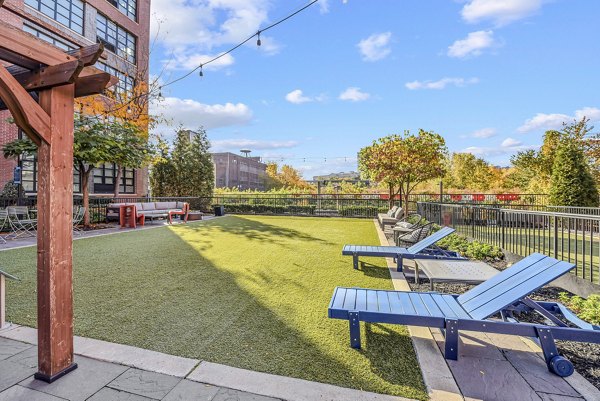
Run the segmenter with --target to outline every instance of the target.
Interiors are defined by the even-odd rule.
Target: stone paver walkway
[[[443,359],[444,339],[440,329],[421,329],[418,343],[413,340],[419,360],[432,366],[422,366],[425,381],[431,398],[445,401],[451,399],[498,401],[565,401],[600,400],[600,391],[576,372],[568,378],[562,378],[549,372],[542,356],[541,349],[531,340],[515,336],[464,331],[460,332],[459,357],[457,361]],[[405,275],[397,272],[395,263],[389,258],[388,263],[394,283],[396,290],[410,291]],[[448,392],[448,376],[445,384],[438,375],[448,368],[456,385],[453,391]],[[377,223],[381,245],[394,245],[391,233],[382,233]],[[413,261],[406,261],[405,269],[406,275],[412,281]],[[446,391],[436,397],[436,391],[442,387]],[[424,336],[423,330],[427,332]]]
[[[228,401],[273,401],[277,399],[223,387],[215,386],[182,378],[107,362],[76,355],[75,361],[78,365],[77,369],[55,382],[50,384],[34,379],[33,375],[37,369],[37,347],[26,343],[0,337],[0,401],[57,401],[61,400],[78,401],[110,401],[115,400],[142,401],[159,400],[170,401],[181,400]]]

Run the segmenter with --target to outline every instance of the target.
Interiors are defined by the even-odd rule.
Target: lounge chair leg
[[[361,348],[360,327],[359,312],[349,312],[349,318],[350,340],[350,344],[352,348],[359,349]]]
[[[396,258],[397,268],[397,272],[402,272],[403,270],[403,257],[399,255]]]
[[[359,261],[358,256],[359,255],[355,254],[353,256],[353,265],[354,269],[358,269],[359,268],[358,264],[359,266]]]
[[[446,319],[445,338],[445,359],[456,360],[458,359],[458,347],[459,339],[458,320]]]
[[[570,376],[574,372],[574,368],[571,362],[559,355],[551,329],[540,327],[535,327],[538,338],[549,370],[559,376],[564,377]]]

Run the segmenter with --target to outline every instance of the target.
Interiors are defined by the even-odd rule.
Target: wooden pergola
[[[117,78],[94,67],[103,50],[102,45],[96,44],[73,51],[66,52],[0,20],[0,110],[9,109],[17,125],[38,147],[38,202],[37,275],[38,367],[36,378],[51,382],[76,368],[73,358],[72,239],[74,98],[97,94],[117,82]]]

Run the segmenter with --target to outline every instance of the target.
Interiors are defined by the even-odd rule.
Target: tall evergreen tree
[[[571,138],[565,138],[559,143],[555,156],[552,171],[550,190],[550,204],[560,206],[575,206],[598,207],[598,192],[595,181],[592,176],[581,143],[575,139]]]

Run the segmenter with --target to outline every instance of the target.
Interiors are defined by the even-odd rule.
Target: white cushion
[[[403,213],[403,208],[399,207],[394,213],[393,217],[396,219],[400,219],[402,217]]]
[[[154,210],[156,209],[155,204],[154,202],[145,202],[147,203],[142,203],[143,209],[144,210]]]

